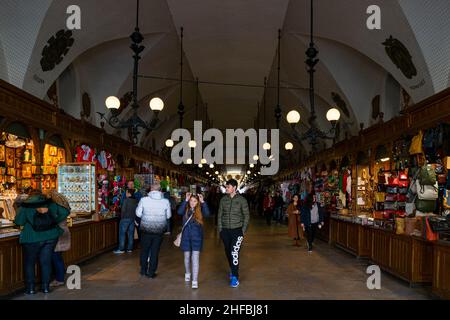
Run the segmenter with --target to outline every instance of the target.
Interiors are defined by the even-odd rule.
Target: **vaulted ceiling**
[[[193,120],[209,120],[212,126],[221,129],[229,128],[274,127],[274,109],[277,99],[275,87],[277,76],[277,29],[282,28],[281,53],[281,85],[291,89],[282,89],[280,98],[283,115],[281,130],[282,143],[292,139],[298,152],[310,151],[305,142],[296,142],[292,131],[284,119],[287,112],[296,107],[303,118],[298,132],[306,131],[309,111],[308,89],[309,81],[304,62],[309,40],[309,0],[192,0],[188,1],[166,0],[141,0],[140,28],[145,38],[139,74],[176,79],[180,73],[180,27],[184,26],[184,75],[186,80],[193,80],[256,85],[247,87],[201,84],[198,92],[192,82],[184,83],[185,126],[191,129]],[[341,134],[356,134],[361,123],[368,127],[378,120],[372,118],[372,100],[378,95],[385,121],[395,116],[401,111],[402,88],[410,95],[412,104],[448,87],[450,79],[450,3],[446,0],[390,0],[376,1],[381,9],[381,30],[369,30],[366,26],[367,8],[374,3],[370,0],[315,0],[315,37],[320,59],[316,73],[316,107],[319,125],[325,130],[330,129],[325,117],[325,112],[339,100],[341,111]],[[47,91],[56,80],[60,107],[75,117],[80,118],[83,93],[88,92],[93,110],[87,120],[99,127],[100,119],[95,112],[107,112],[104,103],[106,96],[115,95],[121,97],[132,88],[132,62],[129,36],[134,29],[135,3],[129,0],[42,0],[38,1],[16,0],[3,0],[0,15],[0,77],[34,95],[48,100]],[[162,147],[164,141],[177,126],[177,107],[179,99],[179,85],[178,81],[139,78],[140,117],[151,120],[148,102],[154,96],[160,96],[166,102],[158,129],[150,134],[142,133],[140,145]],[[76,4],[81,8],[81,30],[73,30],[74,41],[60,63],[51,70],[44,72],[41,64],[42,52],[48,40],[60,30],[66,29],[67,7]],[[410,76],[397,67],[387,54],[383,43],[391,37],[400,41],[410,54],[417,75]],[[119,133],[107,125],[105,130],[127,137],[125,132]],[[264,95],[263,78],[268,77],[268,87]],[[126,118],[130,112],[129,107],[120,115]]]

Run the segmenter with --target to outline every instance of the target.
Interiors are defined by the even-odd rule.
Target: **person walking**
[[[41,194],[37,194],[30,196],[26,201],[22,202],[14,221],[16,225],[23,226],[19,239],[23,247],[26,294],[35,294],[35,264],[39,258],[41,269],[41,288],[44,293],[50,293],[50,279],[52,268],[52,256],[59,237],[63,234],[63,230],[57,225],[61,222],[69,215],[69,210],[62,208],[58,208],[56,204],[50,199]]]
[[[185,276],[185,282],[190,282],[192,277],[192,289],[198,289],[199,260],[203,245],[203,218],[208,217],[210,213],[208,206],[202,195],[191,195],[191,193],[186,193],[186,198],[180,206],[178,210],[179,215],[183,216],[183,228],[180,247],[184,254]],[[192,262],[192,273],[191,270],[191,260]]]
[[[121,209],[121,218],[119,224],[119,248],[113,252],[116,254],[123,254],[125,251],[125,238],[128,238],[126,253],[131,253],[133,249],[134,243],[135,218],[136,214],[136,210],[138,203],[137,199],[135,197],[136,194],[134,189],[126,189],[126,197],[123,202]]]
[[[308,248],[308,252],[311,253],[315,236],[317,229],[322,227],[324,223],[323,216],[323,210],[317,201],[315,194],[311,193],[306,197],[305,202],[301,209],[301,225],[307,236]]]
[[[264,214],[266,219],[267,225],[271,226],[271,222],[273,213],[274,204],[275,204],[269,192],[266,192],[264,199],[263,206]]]
[[[250,218],[248,204],[244,197],[236,193],[238,185],[237,181],[235,179],[231,179],[226,182],[226,189],[227,195],[223,196],[219,203],[218,218],[218,229],[221,238],[224,244],[225,253],[231,270],[230,277],[230,286],[234,288],[239,285],[239,256],[242,243],[244,239],[244,235],[247,231]]]
[[[63,252],[70,250],[71,244],[71,234],[67,224],[67,219],[65,219],[59,223],[59,227],[63,230],[63,234],[59,237],[54,251],[52,255],[52,262],[55,273],[55,280],[50,283],[50,287],[58,287],[64,285],[65,281],[65,275],[66,271],[63,256]],[[70,215],[71,208],[67,199],[64,195],[53,190],[49,195],[52,201],[56,203],[58,210],[68,210]]]
[[[274,219],[277,223],[281,223],[282,222],[282,218],[284,202],[282,197],[279,191],[277,191],[274,198]]]
[[[158,260],[160,248],[163,239],[163,235],[167,229],[167,220],[171,218],[171,209],[169,200],[165,199],[160,191],[161,188],[159,182],[151,186],[151,191],[147,196],[142,198],[139,203],[136,210],[136,216],[141,219],[140,225],[141,233],[141,248],[140,263],[141,269],[140,274],[151,278],[155,278],[158,265]]]
[[[294,239],[294,246],[300,246],[300,240],[303,239],[303,232],[300,227],[301,226],[300,219],[301,206],[299,196],[300,195],[296,194],[292,197],[292,201],[289,205],[287,209],[288,217],[288,236]]]

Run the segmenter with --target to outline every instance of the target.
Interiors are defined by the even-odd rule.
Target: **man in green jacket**
[[[226,182],[226,189],[227,195],[223,196],[219,203],[218,218],[218,229],[225,248],[225,252],[231,269],[230,280],[230,286],[234,288],[239,285],[239,255],[241,246],[248,227],[250,217],[247,200],[242,196],[236,193],[238,185],[237,180],[231,179]]]

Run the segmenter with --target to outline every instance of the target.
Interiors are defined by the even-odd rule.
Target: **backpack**
[[[435,171],[431,165],[426,165],[421,168],[419,173],[418,176],[419,181],[421,185],[435,185],[436,181],[436,175]]]
[[[33,217],[33,220],[31,225],[34,231],[39,232],[47,231],[52,229],[56,227],[57,225],[56,218],[50,213],[49,212],[42,214],[36,211]]]

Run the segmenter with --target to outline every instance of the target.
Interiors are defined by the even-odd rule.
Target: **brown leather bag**
[[[439,174],[437,178],[438,182],[438,184],[446,184],[447,180],[447,178],[446,174]]]

